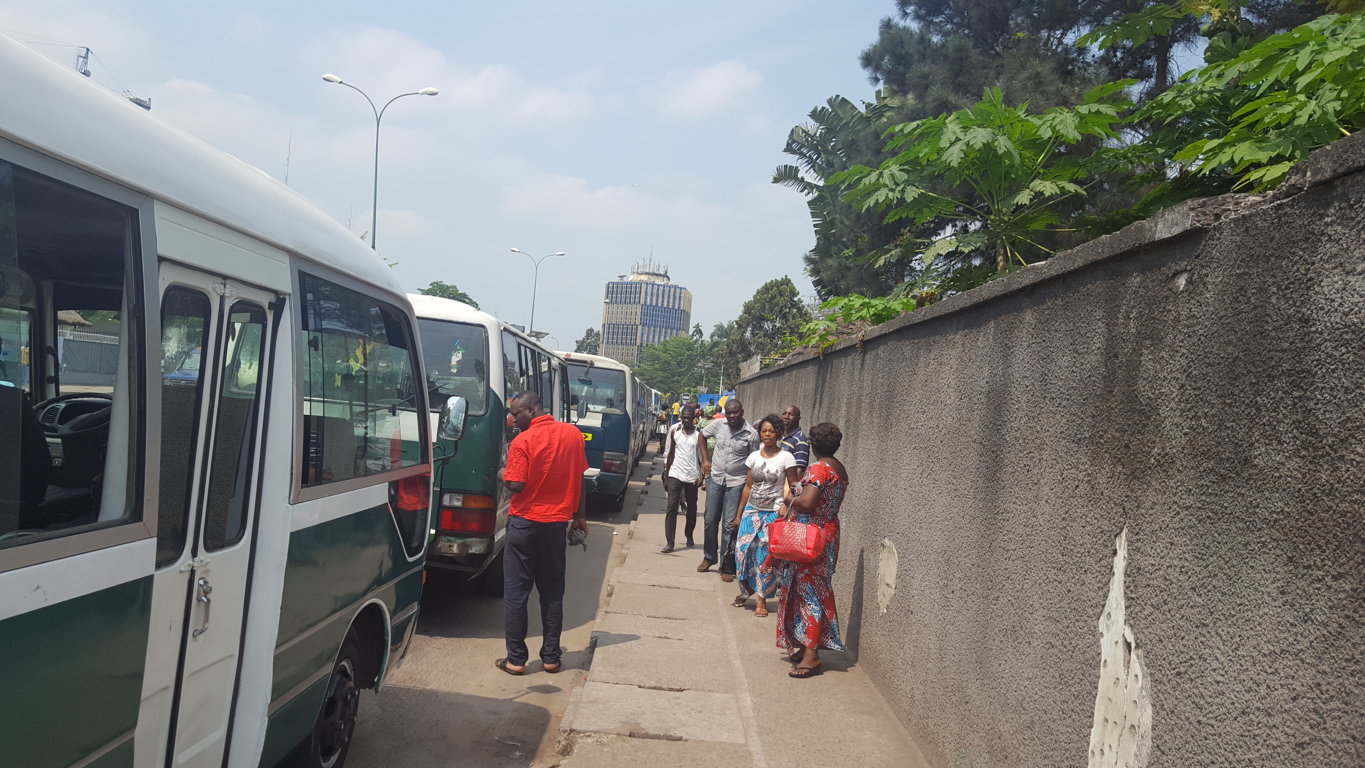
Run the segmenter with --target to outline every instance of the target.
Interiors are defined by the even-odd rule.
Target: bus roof
[[[294,191],[258,169],[216,149],[0,33],[0,104],[0,138],[6,139],[251,236],[286,251],[323,264],[401,295],[404,291],[389,267],[355,235]]]
[[[462,302],[446,298],[415,293],[408,293],[407,297],[412,305],[416,316],[423,318],[480,324],[490,327],[498,327],[503,323],[495,316]]]
[[[499,330],[514,334],[528,343],[553,356],[562,357],[562,353],[554,352],[523,332],[494,316],[465,303],[450,299],[416,293],[410,293],[405,296],[413,306],[414,314],[420,319],[429,319],[476,324],[496,331]]]
[[[568,362],[590,363],[594,366],[631,372],[628,366],[614,359],[603,356],[576,352],[556,351],[556,354],[562,357]]]

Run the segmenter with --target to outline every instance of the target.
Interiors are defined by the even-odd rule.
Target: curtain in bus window
[[[438,412],[450,396],[462,396],[468,402],[468,416],[483,415],[487,410],[488,374],[488,338],[486,329],[481,326],[430,319],[419,319],[422,354],[428,379],[429,407]]]
[[[204,353],[210,316],[210,301],[203,293],[187,288],[174,286],[166,290],[162,305],[161,382],[162,393],[160,487],[158,507],[157,565],[161,566],[174,562],[184,550],[190,505],[193,468],[205,369]]]
[[[310,486],[370,475],[421,463],[425,454],[421,425],[416,413],[417,398],[416,361],[403,314],[396,307],[364,293],[301,272],[303,353],[301,360],[304,455],[303,486]]]
[[[203,542],[210,552],[238,543],[245,529],[247,497],[256,431],[265,343],[266,314],[263,308],[246,302],[237,302],[228,317],[224,375],[215,426],[212,466],[208,488]]]

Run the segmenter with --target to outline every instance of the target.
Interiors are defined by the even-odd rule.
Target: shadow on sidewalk
[[[466,576],[460,573],[430,569],[422,596],[417,634],[441,637],[502,637],[502,598],[476,594]],[[607,567],[613,545],[613,526],[590,521],[587,552],[579,547],[569,547],[564,608],[564,632],[595,621],[598,606],[598,598],[606,578]],[[531,622],[529,636],[538,636],[540,631],[538,598],[533,590],[527,613]]]
[[[359,718],[347,764],[356,768],[377,768],[396,765],[394,756],[401,756],[402,768],[444,768],[453,762],[484,768],[524,767],[530,763],[551,725],[551,713],[542,707],[517,701],[525,692],[508,699],[502,699],[395,685],[384,688],[381,703],[369,691],[362,693]],[[413,734],[421,733],[420,748],[414,748]],[[527,693],[545,693],[534,689],[544,686],[529,686]]]

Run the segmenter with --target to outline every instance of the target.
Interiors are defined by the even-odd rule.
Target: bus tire
[[[357,671],[360,660],[360,641],[353,628],[348,631],[328,681],[325,696],[316,721],[311,732],[297,752],[291,764],[292,768],[342,768],[350,747],[358,713],[360,687]]]
[[[624,507],[625,493],[623,489],[622,493],[610,499],[607,504],[608,510],[611,514],[616,514],[622,512]]]
[[[504,593],[504,565],[505,547],[498,554],[475,580],[475,589],[478,594],[490,597],[502,597]]]

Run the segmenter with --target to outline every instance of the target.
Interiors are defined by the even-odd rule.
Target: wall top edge
[[[1057,254],[1048,260],[1031,264],[1010,275],[945,299],[866,330],[857,336],[839,341],[824,351],[826,356],[901,329],[975,307],[1097,263],[1137,253],[1154,244],[1178,238],[1201,234],[1216,226],[1291,198],[1310,189],[1365,170],[1365,132],[1360,132],[1315,151],[1292,169],[1281,186],[1271,192],[1260,194],[1235,193],[1186,201],[1161,211],[1151,217]],[[821,354],[807,353],[741,378],[738,383],[751,382],[794,366],[821,359]]]

